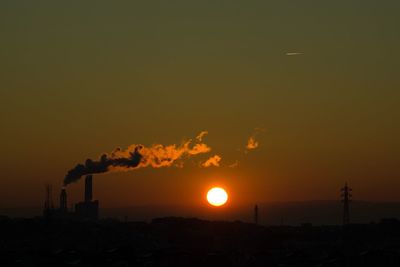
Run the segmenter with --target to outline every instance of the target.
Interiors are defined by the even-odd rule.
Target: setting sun
[[[207,200],[209,203],[210,204],[214,206],[221,206],[225,204],[226,203],[228,199],[228,195],[226,191],[222,188],[218,187],[214,187],[209,190],[207,194]]]

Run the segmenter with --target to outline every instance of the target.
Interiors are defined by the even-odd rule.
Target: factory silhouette
[[[52,186],[47,184],[46,189],[46,197],[44,206],[43,215],[46,219],[65,219],[88,220],[97,220],[99,217],[99,200],[93,200],[93,175],[86,175],[85,181],[84,200],[81,202],[75,204],[75,210],[68,210],[67,201],[67,194],[65,186],[61,189],[60,198],[59,208],[54,208],[52,197]]]
[[[54,207],[52,196],[52,187],[50,184],[46,185],[46,195],[44,204],[43,215],[44,219],[71,220],[89,220],[94,221],[99,219],[99,200],[93,200],[93,176],[88,174],[85,178],[85,182],[84,197],[82,202],[78,202],[69,209],[68,210],[68,205],[66,188],[62,186],[59,199],[59,208]],[[347,183],[340,189],[341,193],[341,202],[343,203],[342,220],[342,224],[346,225],[350,224],[350,205],[352,197],[352,188],[350,188]],[[255,225],[259,225],[259,212],[260,214],[259,204],[255,204],[253,211],[253,222]]]

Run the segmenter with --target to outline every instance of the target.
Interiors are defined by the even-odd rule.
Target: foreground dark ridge
[[[258,226],[253,224],[238,222],[205,221],[193,218],[183,218],[175,217],[154,219],[151,223],[137,222],[122,222],[110,220],[104,220],[96,222],[60,221],[51,222],[40,219],[9,219],[5,217],[0,220],[1,266],[399,266],[400,258],[400,222],[394,219],[387,219],[378,224],[338,226],[321,226],[315,227],[308,224],[299,227],[287,226]]]

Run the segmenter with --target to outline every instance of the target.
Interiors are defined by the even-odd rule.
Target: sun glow
[[[210,204],[214,206],[221,206],[225,204],[226,203],[228,199],[228,195],[226,191],[222,188],[218,187],[214,187],[209,190],[207,194],[207,200],[209,203]]]

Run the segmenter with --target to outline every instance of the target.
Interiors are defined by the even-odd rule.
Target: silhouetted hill
[[[259,209],[259,220],[260,224],[269,225],[298,225],[305,222],[309,222],[315,225],[321,225],[342,224],[342,203],[338,201],[306,201],[304,202],[282,202],[258,203]],[[125,216],[133,220],[144,220],[149,221],[153,218],[167,216],[178,216],[197,217],[212,220],[239,220],[249,222],[253,222],[253,205],[217,209],[212,209],[208,207],[162,206],[144,206],[120,208],[111,208],[102,210],[102,216],[107,217],[117,217],[122,219]],[[350,210],[351,221],[355,223],[368,223],[373,221],[378,222],[381,218],[390,217],[400,217],[400,202],[378,202],[356,201],[351,203]]]

